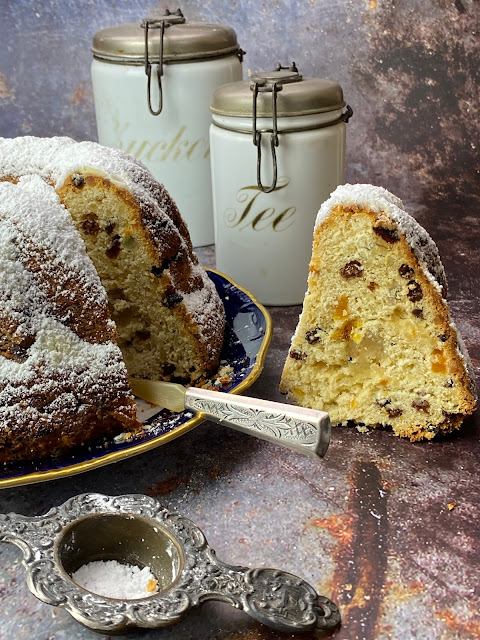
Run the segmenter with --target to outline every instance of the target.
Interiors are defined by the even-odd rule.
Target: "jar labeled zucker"
[[[211,190],[209,136],[211,96],[217,86],[242,79],[242,54],[234,30],[227,26],[203,23],[187,22],[180,11],[144,21],[140,24],[125,24],[103,29],[94,35],[93,48],[92,76],[99,142],[103,145],[121,149],[136,156],[150,169],[159,182],[163,183],[177,204],[189,228],[193,244],[199,246],[212,243],[214,238]]]
[[[305,291],[316,215],[322,203],[338,185],[345,182],[345,157],[346,123],[353,112],[345,103],[341,86],[326,79],[303,78],[294,65],[287,69],[277,65],[276,71],[257,74],[246,81],[231,83],[215,90],[212,101],[212,122],[210,134],[217,267],[253,293],[263,303],[269,305],[289,305],[302,303]]]

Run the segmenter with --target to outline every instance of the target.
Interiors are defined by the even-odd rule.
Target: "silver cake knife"
[[[203,418],[311,456],[322,457],[326,454],[330,441],[331,429],[329,415],[325,412],[286,404],[194,387],[186,387],[173,383],[129,378],[133,394],[151,403],[175,411],[189,410]]]

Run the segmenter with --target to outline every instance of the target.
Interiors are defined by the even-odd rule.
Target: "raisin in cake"
[[[68,138],[46,138],[22,137],[13,139],[0,139],[0,179],[15,182],[22,176],[35,174],[54,187],[61,201],[67,208],[86,246],[87,251],[107,292],[111,314],[116,326],[119,344],[130,376],[195,383],[217,370],[223,339],[225,316],[223,306],[214,286],[194,254],[187,229],[174,203],[166,191],[137,159],[118,150],[109,149],[92,142],[77,143]]]
[[[107,296],[81,239],[67,211],[60,205],[57,194],[39,176],[26,176],[18,180],[18,184],[0,183],[0,462],[54,455],[72,447],[112,433],[136,427],[136,404],[129,388],[127,373],[120,350],[116,343],[116,330],[109,313]]]
[[[476,395],[471,364],[461,338],[450,317],[446,298],[446,279],[436,246],[425,230],[404,210],[401,201],[383,188],[360,184],[339,186],[320,209],[316,223],[307,292],[299,321],[283,371],[280,388],[294,404],[328,411],[333,425],[352,423],[369,427],[390,425],[396,435],[416,440],[433,438],[437,433],[446,433],[458,428],[462,420],[476,409]]]

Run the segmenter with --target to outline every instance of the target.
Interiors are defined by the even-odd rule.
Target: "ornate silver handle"
[[[277,569],[263,568],[252,569],[225,565],[212,556],[209,567],[210,581],[205,583],[208,589],[195,595],[198,601],[203,602],[210,599],[222,601],[244,611],[260,623],[285,633],[301,633],[312,632],[316,629],[321,630],[334,629],[340,622],[340,614],[337,606],[327,597],[318,595],[311,585],[295,575]]]
[[[329,445],[331,430],[330,419],[326,412],[248,397],[225,394],[199,388],[188,388],[185,395],[185,408],[202,414],[207,419],[263,439],[315,457],[324,457]]]

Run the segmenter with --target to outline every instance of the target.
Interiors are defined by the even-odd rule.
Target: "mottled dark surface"
[[[287,64],[294,59],[304,76],[327,77],[339,82],[355,114],[348,126],[347,179],[354,182],[369,182],[384,186],[419,208],[447,200],[451,205],[463,200],[466,193],[477,205],[480,198],[478,86],[480,63],[479,30],[480,12],[477,0],[270,0],[263,2],[247,0],[229,2],[184,0],[181,5],[188,20],[228,24],[236,30],[240,44],[246,52],[244,72],[271,69],[277,61]],[[58,0],[49,3],[32,0],[4,0],[0,5],[0,135],[69,135],[77,139],[97,139],[90,72],[92,35],[99,29],[126,22],[139,22],[142,18],[173,7],[172,3],[135,0]]]
[[[64,480],[0,491],[0,510],[36,515],[80,492],[97,491],[112,494],[144,491],[198,523],[222,560],[252,566],[278,566],[301,576],[340,605],[344,626],[333,636],[341,640],[470,640],[480,637],[480,484],[478,480],[480,421],[477,413],[454,435],[439,441],[412,444],[384,431],[362,434],[345,428],[335,429],[326,458],[321,463],[207,422],[166,446],[121,463]],[[439,246],[449,280],[450,306],[471,354],[478,379],[480,368],[480,309],[479,296],[480,228],[478,155],[478,3],[473,0],[345,1],[192,2],[181,3],[188,18],[231,24],[248,53],[244,67],[257,70],[294,59],[304,74],[336,78],[356,113],[348,126],[347,177],[352,181],[366,181],[386,186],[407,202]],[[167,5],[163,2],[61,0],[45,3],[21,0],[0,3],[0,136],[68,134],[78,139],[96,139],[89,69],[91,34],[104,26],[138,19]],[[66,613],[38,602],[26,588],[18,550],[0,544],[0,639],[81,640],[99,637],[81,627]],[[129,636],[137,639],[216,640],[277,640],[288,636],[269,631],[225,605],[208,604],[175,627]],[[278,391],[280,374],[300,308],[271,308],[275,332],[262,375],[249,392],[258,397],[283,400]],[[203,262],[213,264],[213,250],[201,251]]]

